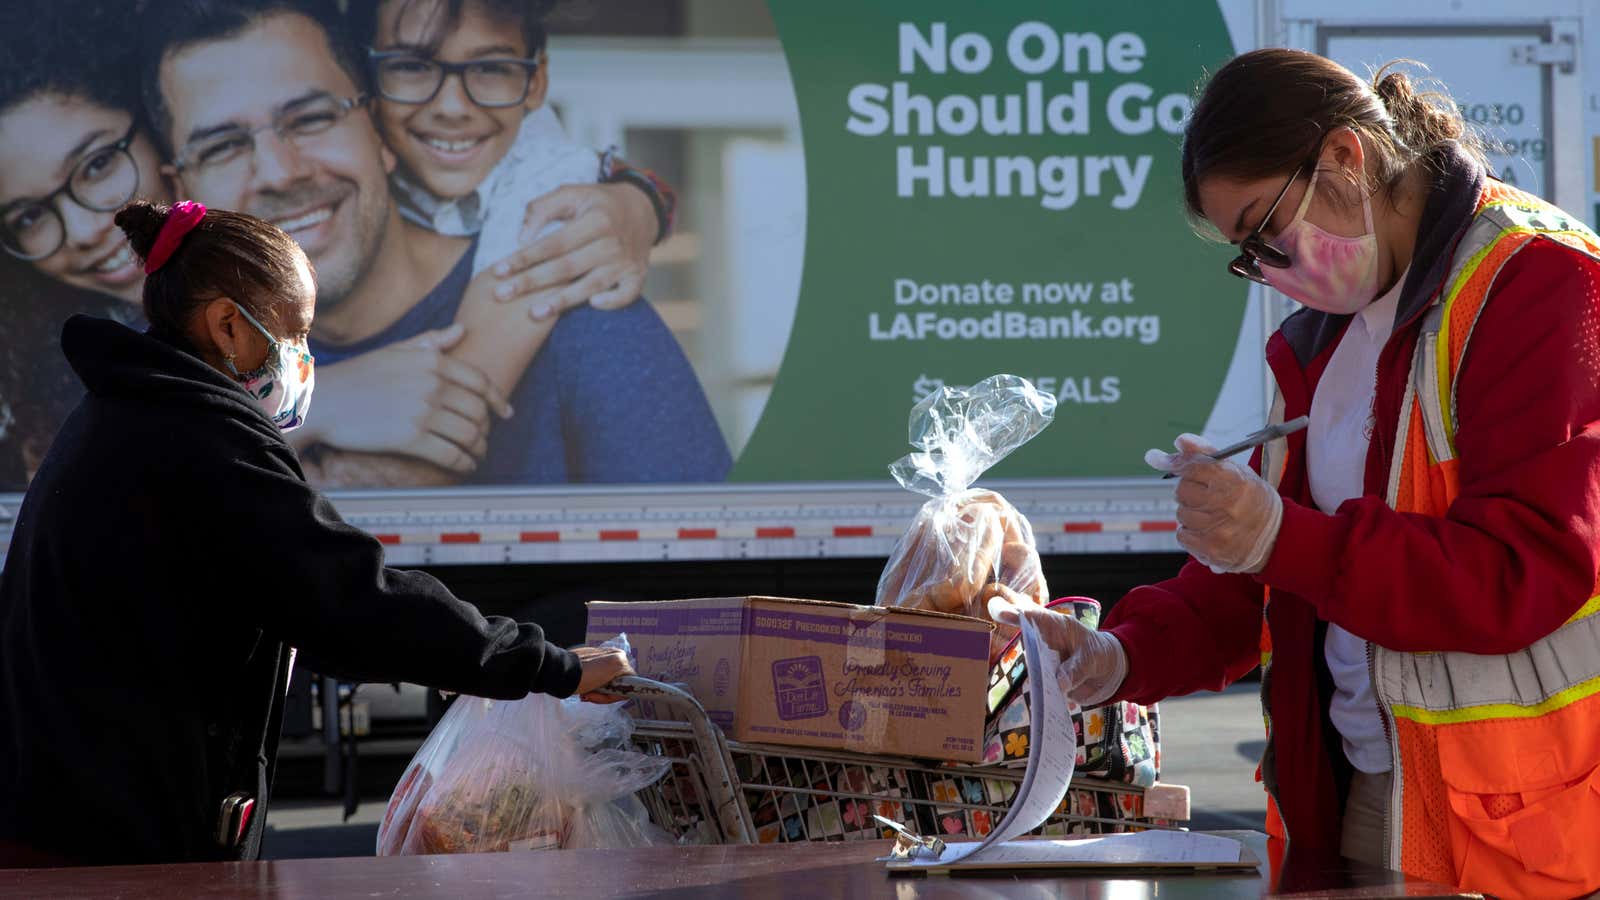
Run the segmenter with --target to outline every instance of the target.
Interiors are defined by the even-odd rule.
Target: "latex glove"
[[[1277,491],[1250,468],[1230,460],[1219,461],[1208,458],[1216,450],[1195,435],[1185,434],[1177,438],[1175,455],[1152,449],[1145,455],[1146,463],[1159,470],[1176,473],[1181,477],[1176,491],[1178,528],[1177,541],[1199,561],[1216,573],[1256,573],[1263,569],[1270,558],[1282,523],[1282,500]]]
[[[1088,628],[1072,617],[1038,606],[1018,606],[997,595],[989,601],[989,615],[998,623],[1020,628],[1022,616],[1028,617],[1036,626],[1044,643],[1059,653],[1062,661],[1055,675],[1067,697],[1084,707],[1099,706],[1108,701],[1120,687],[1127,674],[1127,655],[1120,642],[1112,635]]]

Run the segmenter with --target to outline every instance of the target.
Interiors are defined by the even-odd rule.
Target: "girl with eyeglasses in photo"
[[[160,156],[144,126],[130,52],[118,31],[117,6],[95,0],[73,0],[52,4],[9,4],[0,10],[0,293],[0,471],[0,489],[22,490],[63,419],[84,390],[58,350],[61,325],[73,313],[88,313],[139,326],[143,271],[114,219],[115,211],[136,196],[167,202],[173,195],[171,181],[160,172]]]

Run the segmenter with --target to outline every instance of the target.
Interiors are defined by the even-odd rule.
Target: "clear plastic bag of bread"
[[[891,464],[890,471],[903,487],[930,497],[895,547],[878,584],[876,605],[935,610],[988,619],[988,598],[1003,591],[1014,602],[1048,603],[1049,596],[1030,523],[1000,493],[971,487],[983,473],[1042,431],[1052,421],[1057,400],[1017,375],[995,375],[969,388],[942,387],[914,406],[909,420],[909,440],[918,450]],[[994,636],[991,655],[997,654],[1016,631],[1000,625]]]
[[[621,704],[602,705],[532,693],[519,700],[490,700],[467,696],[457,698],[408,766],[392,795],[377,837],[377,855],[408,855],[578,848],[617,849],[672,844],[669,834],[653,825],[635,794],[664,776],[671,761],[634,751],[631,744],[633,721]],[[605,643],[626,650],[625,636]]]

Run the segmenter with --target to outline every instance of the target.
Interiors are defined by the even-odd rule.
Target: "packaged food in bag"
[[[426,854],[509,850],[514,843],[536,849],[558,846],[566,815],[559,807],[559,799],[545,789],[527,755],[524,744],[490,733],[467,737],[454,756],[458,763],[446,768],[444,775],[420,803],[405,853]]]
[[[578,848],[618,849],[673,843],[666,833],[650,823],[645,809],[634,795],[663,777],[671,762],[631,750],[632,719],[621,705],[601,705],[534,694],[511,701],[460,696],[452,705],[410,763],[392,795],[377,837],[378,855],[400,855]],[[606,643],[626,650],[625,635]]]
[[[890,472],[903,487],[930,497],[895,547],[878,584],[876,604],[936,610],[988,619],[987,602],[1001,584],[1028,601],[1042,605],[1050,600],[1032,529],[1026,518],[999,493],[971,487],[981,474],[1042,431],[1053,419],[1056,399],[1018,376],[995,375],[970,388],[942,387],[913,407],[909,424],[909,442],[919,450],[891,464]],[[1000,625],[994,636],[991,656],[999,654],[1016,630]]]

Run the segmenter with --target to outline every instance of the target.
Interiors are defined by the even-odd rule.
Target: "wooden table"
[[[584,850],[419,857],[364,858],[46,870],[0,870],[0,897],[55,898],[118,897],[127,900],[201,900],[205,898],[446,898],[456,900],[490,897],[660,897],[705,900],[734,897],[791,898],[839,898],[1037,900],[1048,898],[1106,898],[1110,900],[1206,898],[1256,898],[1273,894],[1264,869],[1256,875],[1135,875],[1057,878],[889,877],[875,860],[889,851],[887,842],[664,848],[624,851]],[[1285,867],[1280,889],[1326,899],[1459,896],[1446,887],[1407,881],[1401,875],[1339,858],[1291,857]],[[1254,832],[1220,832],[1245,842],[1259,859],[1266,860],[1265,836]]]

